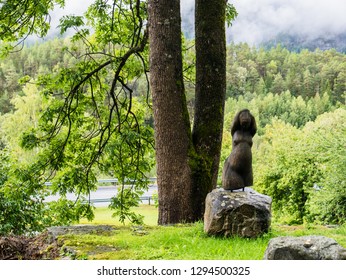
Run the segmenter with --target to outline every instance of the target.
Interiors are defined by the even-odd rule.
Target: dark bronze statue
[[[222,178],[222,187],[226,190],[230,190],[243,189],[247,186],[253,186],[252,157],[251,148],[253,143],[251,138],[255,135],[257,128],[255,119],[247,108],[237,113],[233,121],[231,129],[232,141],[232,152],[226,160],[224,164]]]

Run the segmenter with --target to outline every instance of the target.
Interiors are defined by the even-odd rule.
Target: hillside
[[[304,49],[309,49],[307,50],[313,51],[317,49],[323,50],[334,49],[339,52],[346,53],[346,33],[335,35],[326,34],[322,36],[315,38],[309,38],[301,36],[295,35],[284,34],[280,34],[273,38],[261,44],[261,45],[267,49],[274,47],[279,44],[283,47],[291,51],[298,52]]]

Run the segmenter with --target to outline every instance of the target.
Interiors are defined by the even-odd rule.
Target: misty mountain
[[[227,42],[241,43],[246,43],[251,46],[262,47],[260,46],[270,47],[279,44],[293,51],[299,51],[303,49],[315,50],[317,48],[324,50],[333,48],[341,52],[346,52],[346,19],[345,15],[346,5],[346,0],[330,0],[326,1],[306,0],[239,0],[229,0],[228,2],[233,3],[239,14],[231,26],[227,28]],[[194,0],[181,0],[182,27],[187,38],[194,38]]]
[[[310,38],[299,35],[282,34],[282,33],[269,40],[264,42],[259,45],[267,49],[275,46],[279,44],[284,47],[291,51],[298,52],[304,49],[307,49],[311,51],[318,49],[322,50],[335,49],[339,52],[346,53],[346,33],[330,36],[331,35],[320,36],[316,38]]]
[[[304,49],[307,49],[311,51],[318,49],[322,50],[335,49],[339,52],[346,53],[346,33],[344,33],[333,35],[329,35],[327,34],[318,36],[310,37],[305,35],[297,34],[280,33],[268,40],[264,40],[261,42],[257,42],[253,44],[258,47],[263,47],[267,49],[274,47],[279,44],[283,47],[291,51],[298,52]],[[189,39],[193,39],[194,35],[194,29],[193,24],[190,19],[185,20],[187,21],[182,20],[182,27],[185,37]],[[227,32],[227,43],[234,41],[233,35],[229,36],[230,32]],[[251,45],[250,41],[247,43]]]
[[[280,43],[284,47],[292,51],[299,51],[303,49],[308,49],[312,51],[317,48],[324,50],[333,48],[340,52],[346,53],[346,15],[345,17],[346,4],[346,0],[330,0],[326,1],[306,0],[296,0],[292,1],[282,0],[227,0],[234,5],[238,12],[238,16],[230,27],[227,28],[226,33],[227,43],[233,42],[238,43],[243,42],[253,46],[270,48]],[[79,1],[67,0],[64,9],[56,7],[52,13],[51,18],[51,23],[52,27],[48,35],[43,41],[59,36],[59,32],[56,28],[62,16],[67,14],[82,15],[86,9],[95,0],[84,0],[81,6]],[[181,0],[181,5],[182,27],[184,35],[189,39],[194,39],[194,0]],[[31,42],[39,39],[30,37]]]

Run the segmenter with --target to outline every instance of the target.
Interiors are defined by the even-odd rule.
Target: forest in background
[[[225,110],[223,145],[220,169],[231,150],[231,137],[229,129],[233,118],[237,111],[247,107],[253,113],[257,121],[258,130],[253,147],[255,188],[273,197],[273,209],[274,219],[287,223],[318,222],[325,223],[344,223],[346,219],[346,185],[344,176],[346,157],[345,145],[346,125],[345,95],[346,91],[346,55],[333,50],[291,52],[279,45],[270,49],[250,47],[246,44],[230,44],[227,48],[227,98]],[[22,134],[36,128],[39,124],[39,120],[46,106],[43,88],[36,84],[45,75],[51,75],[67,67],[76,64],[83,47],[66,39],[55,39],[45,43],[23,48],[20,52],[13,53],[0,61],[0,106],[1,144],[0,189],[7,179],[7,174],[12,173],[16,165],[27,164],[35,160],[38,150],[26,150],[21,146]],[[136,106],[143,116],[143,122],[151,127],[153,121],[148,103],[148,87],[146,77],[142,77],[131,82],[134,90],[133,95],[137,101]],[[186,40],[184,54],[187,102],[193,109],[194,99],[194,56],[193,41]],[[73,217],[65,220],[60,216],[49,223],[70,222]],[[154,159],[153,150],[147,152],[147,161]],[[191,108],[189,116],[193,116]],[[2,231],[7,231],[3,225]]]

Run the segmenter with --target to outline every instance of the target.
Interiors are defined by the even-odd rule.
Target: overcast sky
[[[316,38],[322,36],[329,36],[346,32],[346,0],[232,0],[239,14],[233,25],[228,31],[236,42],[243,41],[250,43],[254,43],[269,39],[279,33],[283,33],[296,34],[312,38]]]
[[[239,15],[234,22],[232,27],[227,30],[227,36],[237,42],[246,42],[250,44],[254,44],[271,39],[274,36],[280,33],[296,34],[312,38],[316,38],[320,36],[326,36],[343,33],[346,33],[346,0],[228,0],[235,5]],[[60,17],[64,14],[70,14],[81,15],[93,0],[66,0],[66,7],[64,11],[60,10],[56,10],[52,15],[52,26],[56,25]],[[194,0],[181,0],[183,22],[192,27],[194,19]]]

